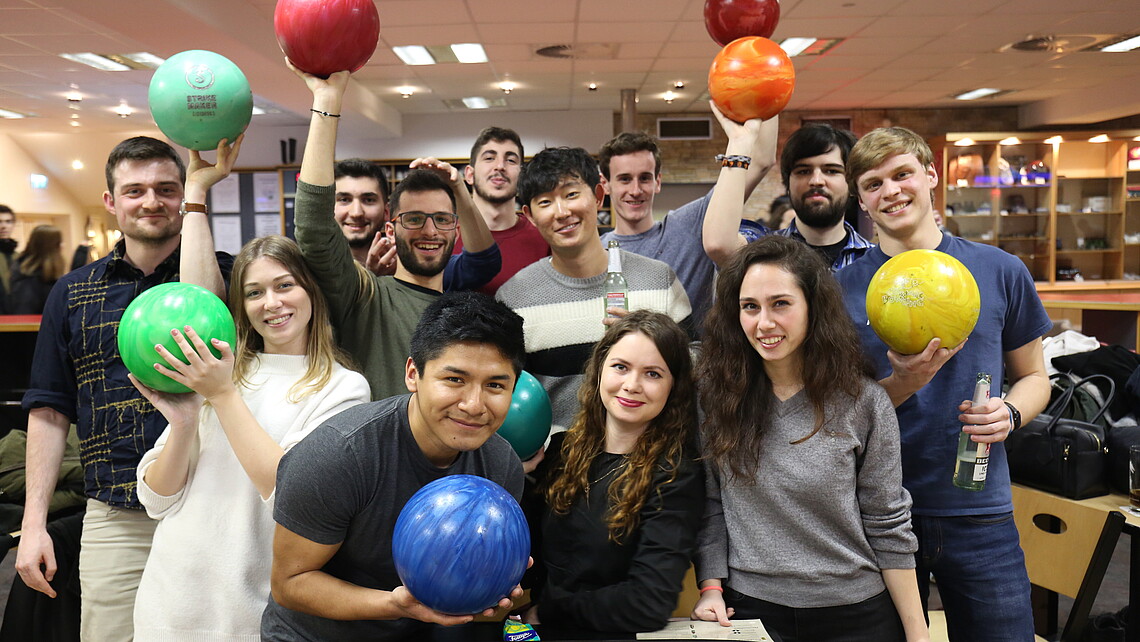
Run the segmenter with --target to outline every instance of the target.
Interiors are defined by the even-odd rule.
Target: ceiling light
[[[133,114],[133,109],[124,101],[119,104],[114,110],[121,118],[127,118]]]
[[[435,64],[435,60],[424,46],[412,45],[414,46],[404,46],[392,47],[393,51],[405,64],[412,65],[428,65]]]
[[[593,82],[590,82],[587,87],[589,91],[597,91],[598,87],[597,83]]]
[[[11,119],[17,119],[24,118],[27,116],[22,113],[10,110],[0,108],[0,118]]]
[[[672,86],[676,89],[682,89],[685,87],[685,83],[682,81],[676,81]]]
[[[968,138],[963,138],[958,140],[953,143],[956,146],[965,147],[974,145],[975,141],[973,139],[966,137]]]
[[[460,63],[487,63],[488,59],[485,52],[480,44],[476,43],[460,43],[449,46]]]
[[[470,109],[487,109],[489,105],[488,101],[484,98],[480,97],[466,97],[461,100],[465,106]]]
[[[1115,43],[1102,47],[1099,51],[1108,52],[1125,52],[1140,48],[1140,34]]]
[[[1137,136],[1132,139],[1134,141],[1140,141],[1140,136]]]
[[[260,107],[255,104],[252,108],[252,115],[264,115],[267,113],[266,110]]]
[[[105,71],[126,71],[131,70],[129,66],[114,61],[101,55],[87,52],[71,53],[58,54],[63,58]]]
[[[71,120],[69,124],[73,127],[79,127],[80,125],[80,121],[76,120]]]
[[[1088,139],[1088,142],[1093,143],[1104,143],[1109,142],[1109,137],[1105,134],[1099,134],[1101,135],[1094,136]]]
[[[84,164],[81,160],[77,159],[71,162],[71,166],[73,170],[80,170],[84,169]]]
[[[122,54],[123,57],[148,67],[152,68],[156,68],[165,62],[165,59],[148,52],[137,52],[135,53]]]
[[[1054,145],[1059,144],[1063,141],[1063,137],[1059,135],[1055,135],[1055,136],[1048,138],[1043,141],[1045,144],[1049,144]]]
[[[78,114],[74,114],[74,113],[69,117],[72,119],[77,119],[81,116]]]
[[[513,90],[517,88],[517,84],[513,82],[509,81],[502,81],[498,86],[505,94],[509,95]]]
[[[677,96],[674,92],[670,90],[665,92],[662,96],[666,103],[670,104],[674,101]]]
[[[81,102],[83,99],[83,94],[76,89],[73,89],[67,93],[66,97],[69,102]]]
[[[1003,90],[992,88],[981,88],[969,91],[953,96],[956,100],[974,100],[999,93]]]
[[[1018,137],[1014,136],[1010,136],[999,141],[999,145],[1019,145],[1021,141],[1020,141]]]
[[[402,86],[395,89],[400,94],[402,98],[409,98],[415,93],[415,89],[410,86]]]
[[[790,58],[803,53],[809,47],[815,43],[817,39],[815,38],[791,37],[793,38],[787,38],[780,42],[780,46]]]

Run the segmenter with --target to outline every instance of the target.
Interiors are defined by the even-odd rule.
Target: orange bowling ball
[[[708,87],[711,98],[724,115],[738,123],[755,118],[768,119],[779,113],[789,103],[795,84],[795,71],[793,63],[779,45],[767,38],[752,36],[734,40],[724,47],[714,60],[709,72]]]
[[[958,259],[937,250],[920,249],[904,252],[890,259],[879,268],[872,278],[866,293],[866,310],[872,329],[891,349],[902,354],[914,354],[923,351],[934,337],[941,338],[941,347],[954,347],[961,343],[973,330],[980,312],[980,293],[973,275]]]

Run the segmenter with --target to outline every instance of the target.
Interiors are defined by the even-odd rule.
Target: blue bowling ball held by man
[[[495,434],[506,416],[525,355],[521,318],[508,308],[477,292],[442,295],[426,309],[411,339],[405,382],[410,393],[354,407],[327,421],[286,454],[279,465],[274,510],[276,525],[271,582],[272,595],[262,620],[262,640],[383,640],[408,638],[427,623],[451,625],[472,621],[473,614],[447,614],[425,605],[401,582],[393,555],[393,534],[400,511],[415,493],[432,482],[454,475],[472,475],[494,482],[517,502],[523,490],[523,471],[517,455],[506,441]],[[504,608],[522,592],[517,586],[496,604]]]

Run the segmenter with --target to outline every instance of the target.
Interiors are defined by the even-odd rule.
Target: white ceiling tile
[[[577,42],[596,43],[623,42],[651,42],[660,43],[666,41],[673,31],[674,23],[664,22],[643,22],[632,28],[627,23],[597,22],[585,22],[578,25],[577,34]]]
[[[572,22],[576,19],[577,3],[572,1],[556,2],[541,2],[510,0],[467,0],[468,9],[477,23],[543,23]],[[525,26],[519,30],[525,30]]]

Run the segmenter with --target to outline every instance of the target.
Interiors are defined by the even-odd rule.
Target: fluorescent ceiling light
[[[1010,136],[999,141],[999,145],[1019,145],[1021,141],[1020,141],[1018,137],[1014,136]]]
[[[1055,135],[1055,136],[1045,139],[1043,142],[1047,144],[1058,144],[1063,142],[1063,137],[1059,135]]]
[[[809,47],[816,42],[816,38],[793,37],[783,40],[780,44],[780,46],[790,58],[800,54]]]
[[[425,47],[416,45],[404,46],[392,47],[393,51],[405,64],[412,65],[429,65],[437,63],[433,57],[432,57]]]
[[[165,62],[165,59],[148,52],[138,52],[134,53],[123,54],[123,57],[151,68],[156,68]]]
[[[1099,49],[1104,52],[1125,52],[1140,48],[1140,35],[1115,43]]]
[[[71,166],[73,170],[80,170],[84,169],[84,164],[81,160],[77,159],[72,161]]]
[[[485,52],[480,44],[476,43],[460,43],[449,46],[460,63],[487,63],[488,59]]]
[[[267,113],[264,109],[260,107],[255,104],[252,108],[252,115],[263,115]]]
[[[956,141],[953,144],[956,146],[965,147],[974,145],[975,141],[971,138],[966,137]]]
[[[1088,139],[1088,142],[1093,143],[1104,143],[1109,142],[1109,137],[1105,134],[1099,134],[1101,135],[1094,136]]]
[[[487,109],[489,105],[488,101],[484,98],[480,97],[466,97],[461,100],[465,106],[470,109]]]
[[[19,119],[27,117],[22,113],[10,110],[0,108],[0,118],[11,119]]]
[[[131,70],[129,66],[119,63],[97,54],[86,52],[80,53],[70,53],[58,54],[63,58],[105,71],[126,71]]]
[[[974,100],[999,93],[1003,90],[992,88],[981,88],[970,91],[954,96],[955,99],[960,100]]]

